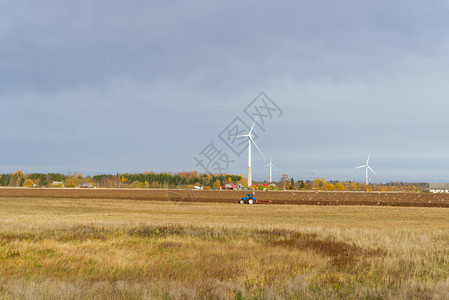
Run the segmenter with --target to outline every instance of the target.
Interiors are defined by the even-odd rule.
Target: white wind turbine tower
[[[369,153],[366,163],[364,165],[356,167],[353,169],[365,168],[366,180],[366,185],[370,184],[369,183],[368,170],[369,170],[375,174],[376,174],[373,169],[369,166],[370,155]]]
[[[272,157],[270,157],[270,163],[265,165],[265,166],[269,166],[269,170],[270,174],[269,178],[269,182],[272,183],[272,167],[276,167],[272,162]]]
[[[248,187],[252,185],[252,178],[251,159],[251,147],[252,143],[254,144],[264,159],[266,159],[265,157],[253,139],[252,132],[256,123],[256,120],[255,120],[248,134],[244,135],[234,136],[237,138],[247,137],[248,139]]]

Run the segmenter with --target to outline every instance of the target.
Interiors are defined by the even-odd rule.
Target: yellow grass
[[[262,299],[369,298],[439,298],[449,298],[449,209],[433,208],[342,206],[257,206],[210,203],[181,203],[114,200],[60,199],[12,199],[0,198],[0,299],[89,299],[93,298],[116,299],[172,299],[185,298]]]

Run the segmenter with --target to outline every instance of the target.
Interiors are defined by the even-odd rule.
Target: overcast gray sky
[[[445,1],[399,0],[395,1],[138,1],[99,0],[95,1],[5,1],[0,2],[0,124],[1,128],[0,173],[12,172],[22,168],[26,172],[79,172],[86,174],[127,172],[201,170],[193,159],[212,141],[233,160],[226,172],[246,174],[247,156],[232,154],[217,136],[235,117],[245,118],[243,110],[263,90],[283,111],[283,115],[268,122],[265,133],[256,129],[260,148],[279,167],[273,172],[276,180],[285,172],[296,179],[324,178],[363,181],[364,171],[349,169],[364,163],[368,154],[372,152],[373,181],[449,181],[449,140],[447,136],[449,121],[449,3]],[[254,151],[253,167],[255,180],[268,179],[267,163]]]

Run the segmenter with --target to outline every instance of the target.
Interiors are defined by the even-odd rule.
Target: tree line
[[[67,175],[59,173],[36,173],[26,174],[20,170],[11,174],[0,174],[0,186],[21,187],[75,187],[81,184],[90,183],[96,187],[109,188],[171,188],[190,189],[195,186],[199,186],[208,189],[218,189],[224,184],[229,183],[240,184],[247,188],[247,179],[242,175],[216,174],[200,174],[196,171],[175,173],[166,172],[162,173],[149,172],[141,173],[129,173],[107,174],[91,176],[83,176],[80,174],[71,174]],[[399,191],[420,192],[428,190],[428,183],[415,183],[393,182],[382,184],[371,184],[367,185],[363,183],[347,181],[346,182],[332,181],[328,181],[324,178],[317,178],[313,180],[295,180],[284,173],[278,182],[274,182],[281,190],[313,190],[336,191]],[[265,187],[256,184],[248,188],[251,189],[262,189]],[[261,184],[267,182],[258,182]]]
[[[220,184],[231,183],[239,183],[245,186],[247,185],[247,180],[243,175],[223,174],[200,174],[196,171],[190,172],[171,173],[167,172],[163,173],[148,172],[142,173],[131,173],[107,174],[91,176],[83,176],[80,174],[71,174],[67,175],[59,173],[36,173],[26,174],[21,170],[11,174],[0,174],[0,186],[21,187],[75,187],[81,184],[90,183],[97,187],[112,188],[192,188],[195,186],[200,186],[206,188],[219,188]]]
[[[113,188],[122,188],[126,187],[133,188],[192,188],[195,186],[200,186],[206,188],[217,187],[217,181],[223,184],[232,182],[235,183],[247,184],[246,178],[242,175],[216,174],[200,174],[195,171],[191,172],[169,173],[158,173],[150,172],[130,174],[131,173],[126,173],[114,175],[95,175],[92,179],[98,187]]]
[[[279,183],[279,187],[284,190],[312,190],[335,191],[392,191],[415,192],[421,192],[428,191],[429,185],[428,183],[412,183],[400,182],[378,183],[366,184],[358,182],[346,181],[342,182],[338,181],[328,181],[324,178],[317,178],[313,180],[299,180],[295,181],[293,178],[289,178],[288,174],[283,174]]]

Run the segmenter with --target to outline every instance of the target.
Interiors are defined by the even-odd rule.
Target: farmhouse
[[[77,185],[76,188],[95,188],[95,186],[91,183],[82,183],[84,184]]]
[[[430,183],[429,191],[433,193],[449,193],[449,183]]]
[[[256,186],[258,190],[265,190],[263,191],[272,190],[279,190],[279,189],[276,184],[255,184],[255,186]]]
[[[232,183],[226,183],[228,184],[224,184],[221,188],[221,189],[226,190],[235,190],[239,188],[234,184]]]

